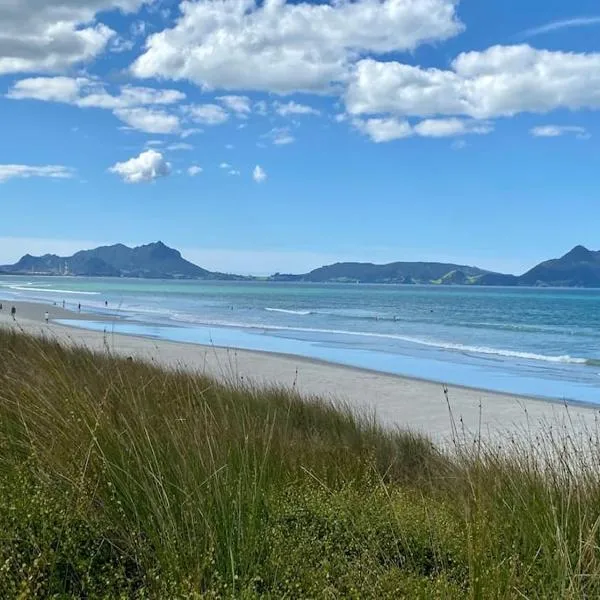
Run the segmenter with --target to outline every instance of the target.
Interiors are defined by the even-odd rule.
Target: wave
[[[600,359],[573,357],[569,355],[548,355],[482,346],[472,346],[464,344],[430,340],[409,336],[381,333],[328,329],[242,323],[223,321],[207,321],[183,315],[173,315],[172,317],[175,321],[194,323],[198,325],[228,327],[261,331],[283,331],[305,333],[312,333],[395,340],[437,349],[472,354],[478,354],[525,360],[549,362],[553,363],[574,364],[600,366]]]
[[[312,312],[311,311],[301,310],[297,310],[283,309],[267,307],[265,309],[266,311],[273,312],[289,314],[305,316],[312,314]]]
[[[27,286],[18,286],[10,285],[9,289],[21,291],[32,292],[30,291],[38,292],[59,293],[64,294],[87,295],[100,295],[100,292],[96,292],[78,291],[58,289],[46,288],[39,288]]]

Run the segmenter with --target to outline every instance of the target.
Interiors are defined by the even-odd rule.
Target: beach
[[[533,438],[542,427],[546,432],[549,424],[580,432],[595,429],[599,409],[579,404],[567,406],[563,403],[450,385],[445,388],[443,382],[433,382],[337,365],[295,356],[174,342],[112,333],[111,328],[114,318],[105,317],[106,333],[65,326],[54,321],[58,319],[91,319],[91,315],[33,302],[5,302],[0,317],[0,326],[57,341],[68,346],[82,347],[98,352],[110,351],[117,355],[152,362],[168,368],[179,368],[204,374],[223,380],[271,386],[276,385],[296,389],[299,393],[345,403],[358,410],[373,413],[382,424],[423,433],[438,441],[449,441],[456,432],[468,439],[481,433],[483,437],[492,438],[499,435],[524,435]],[[16,321],[12,319],[9,308],[14,305],[16,309]],[[43,317],[49,311],[50,322],[46,324]],[[104,319],[94,314],[95,321]]]

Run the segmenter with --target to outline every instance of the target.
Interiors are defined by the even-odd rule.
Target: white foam
[[[297,315],[306,316],[311,314],[311,311],[307,311],[284,309],[266,307],[265,310],[271,312],[275,312],[289,314]]]
[[[567,355],[547,355],[481,346],[473,346],[457,343],[443,342],[393,334],[342,330],[298,327],[242,323],[223,321],[206,321],[182,315],[172,315],[173,320],[196,323],[200,325],[230,327],[263,331],[293,331],[305,333],[315,333],[396,340],[443,350],[456,351],[466,353],[479,354],[553,363],[578,364],[589,364],[589,359],[574,357]]]
[[[22,286],[18,286],[10,285],[9,289],[29,292],[33,291],[36,292],[40,292],[57,293],[64,294],[87,295],[100,295],[100,292],[96,292],[78,291],[58,289],[46,288],[39,288]]]

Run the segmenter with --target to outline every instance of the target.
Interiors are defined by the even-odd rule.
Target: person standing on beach
[[[62,303],[62,307],[64,310],[65,306],[65,300],[63,300]]]
[[[11,314],[14,321],[15,319],[16,311],[16,307],[14,306],[12,306],[11,310]]]
[[[49,314],[47,310],[44,315],[44,318],[47,325],[49,321]]]

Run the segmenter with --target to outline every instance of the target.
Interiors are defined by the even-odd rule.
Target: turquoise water
[[[90,313],[90,319],[76,325],[103,329],[107,325],[93,322],[93,314],[106,313],[123,318],[110,325],[111,330],[182,341],[294,354],[388,372],[489,389],[561,399],[600,403],[600,290],[524,289],[406,286],[336,285],[219,282],[170,282],[149,280],[22,277],[0,277],[0,298],[63,303],[72,308],[81,303],[82,311]]]

